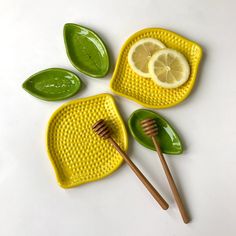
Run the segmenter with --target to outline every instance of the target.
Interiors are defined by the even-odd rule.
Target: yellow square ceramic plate
[[[107,176],[117,169],[121,164],[123,160],[121,156],[117,152],[109,143],[108,141],[102,139],[92,131],[92,125],[100,119],[106,120],[113,130],[113,137],[125,151],[127,148],[127,136],[124,124],[115,104],[113,97],[108,94],[100,94],[100,95],[79,99],[65,104],[55,111],[49,121],[47,131],[47,148],[50,159],[53,166],[59,183],[62,187],[67,188],[80,185],[84,183],[97,180]]]
[[[202,56],[202,50],[199,45],[173,32],[164,29],[156,28],[148,28],[137,32],[128,39],[123,46],[120,52],[114,73],[111,82],[110,87],[114,92],[137,102],[148,108],[167,108],[176,105],[184,100],[190,94],[195,82],[199,64]],[[142,77],[133,72],[128,63],[128,53],[132,45],[139,40],[145,38],[149,38],[149,37],[157,39],[161,41],[169,48],[175,49],[185,55],[190,65],[191,72],[189,80],[179,88],[171,89],[162,88],[155,84],[151,79]]]

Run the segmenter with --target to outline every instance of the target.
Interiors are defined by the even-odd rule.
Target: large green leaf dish
[[[89,29],[85,27],[76,24],[68,23],[64,27],[64,40],[66,48],[67,54],[73,66],[81,72],[92,77],[98,77],[96,78],[104,77],[108,73],[109,67],[109,58],[107,50],[102,40],[96,33]]]
[[[143,120],[149,118],[155,119],[158,127],[158,133],[157,138],[160,144],[161,149],[163,153],[175,155],[180,154],[182,153],[183,149],[181,141],[177,133],[173,128],[168,122],[168,121],[155,112],[149,110],[143,109],[139,109],[132,113],[128,121],[128,123],[129,129],[133,137],[142,145],[152,150],[155,150],[155,148],[151,138],[146,135],[143,130],[140,123]]]
[[[81,86],[81,81],[79,77],[72,72],[68,70],[60,68],[51,68],[39,72],[31,76],[23,83],[22,87],[29,93],[34,96],[43,100],[51,101],[62,100],[70,97],[76,94],[80,90]]]

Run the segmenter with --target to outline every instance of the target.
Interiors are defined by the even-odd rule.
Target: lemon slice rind
[[[160,41],[156,39],[152,38],[145,38],[138,41],[134,44],[132,46],[129,51],[128,56],[128,62],[133,71],[137,74],[141,76],[146,78],[150,78],[151,77],[149,72],[148,71],[146,72],[143,71],[139,68],[137,66],[134,60],[133,56],[136,51],[137,48],[142,45],[149,43],[154,45],[158,47],[157,51],[154,52],[156,52],[160,49],[166,48],[166,46]],[[148,63],[151,58],[152,57],[154,53],[148,56],[148,58],[146,58],[147,63],[147,67],[148,67]],[[141,59],[140,62],[145,64],[145,61]]]
[[[161,87],[166,88],[176,88],[182,85],[188,80],[190,73],[190,68],[188,62],[184,56],[184,55],[177,51],[172,49],[166,48],[161,50],[160,50],[153,55],[148,64],[149,72],[152,79],[155,83]]]

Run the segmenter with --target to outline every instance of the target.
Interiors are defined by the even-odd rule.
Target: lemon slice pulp
[[[176,51],[172,49],[163,49],[155,53],[149,61],[148,67],[150,75],[154,82],[155,82],[160,86],[166,88],[176,88],[180,86],[186,82],[188,80],[190,72],[190,68],[188,63],[185,57],[181,53]]]
[[[149,74],[148,64],[150,60],[154,53],[158,52],[161,49],[165,48],[164,44],[158,40],[153,38],[147,38],[137,41],[130,49],[128,55],[128,63],[135,73],[143,77],[150,78],[150,72]]]

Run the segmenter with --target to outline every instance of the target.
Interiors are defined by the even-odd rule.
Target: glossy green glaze
[[[32,95],[36,97],[44,100],[51,101],[62,100],[70,97],[76,94],[80,90],[81,86],[81,82],[80,78],[71,71],[59,68],[51,68],[39,72],[35,74],[30,77],[23,83],[22,87],[28,92]]]
[[[79,71],[92,77],[104,77],[108,73],[109,67],[109,58],[107,50],[102,40],[96,33],[89,29],[79,25],[70,23],[66,23],[64,27],[64,40],[68,57],[75,68],[79,70]]]
[[[183,150],[181,141],[178,135],[171,125],[163,118],[161,116],[154,112],[149,110],[143,109],[139,109],[132,113],[128,121],[128,123],[129,129],[132,135],[139,143],[148,148],[152,150],[156,150],[153,143],[150,137],[149,137],[144,133],[140,123],[143,120],[149,118],[155,119],[158,127],[158,134],[157,138],[160,144],[161,149],[163,153],[170,154],[174,155],[181,154]]]

